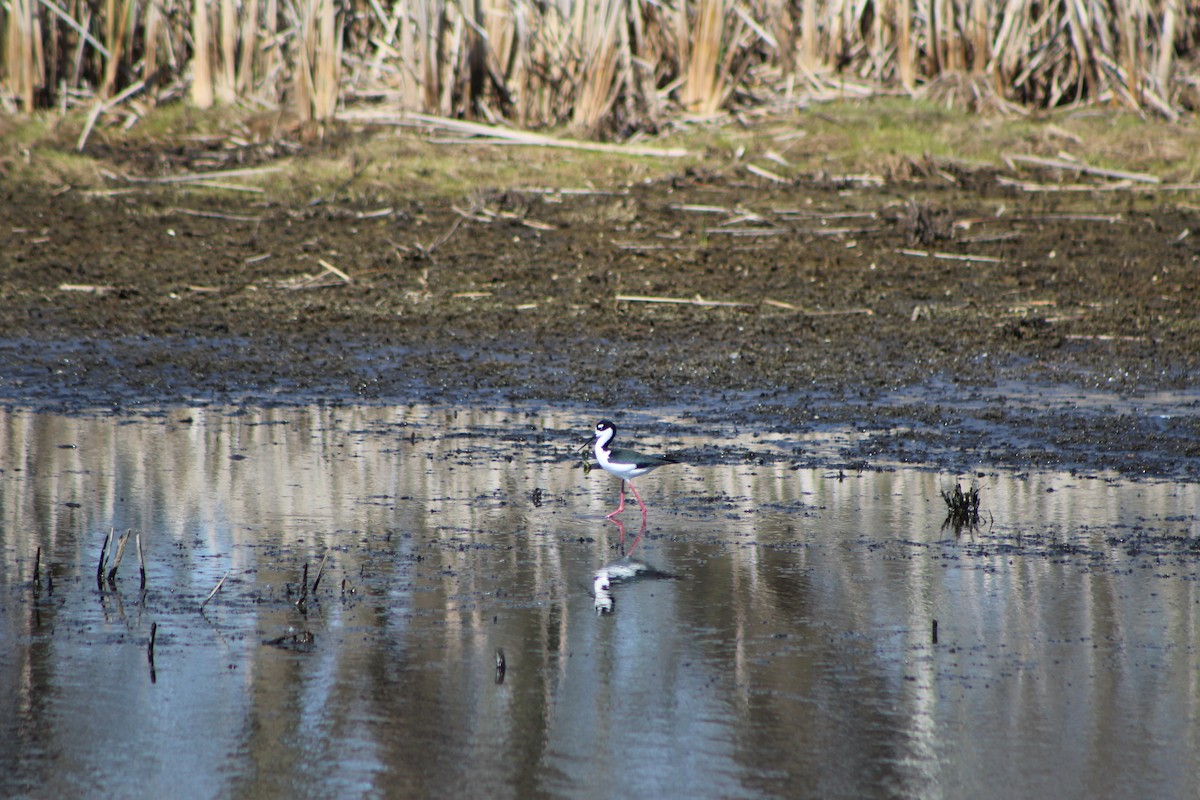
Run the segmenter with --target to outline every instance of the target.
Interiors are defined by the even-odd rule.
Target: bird
[[[593,437],[583,447],[592,446],[595,457],[601,468],[621,479],[620,502],[618,508],[605,516],[610,519],[623,511],[625,498],[624,487],[628,483],[638,502],[644,518],[647,513],[647,509],[631,479],[641,476],[666,465],[679,463],[679,461],[668,456],[644,454],[628,449],[615,449],[610,446],[616,434],[616,426],[608,420],[601,420],[595,425]]]

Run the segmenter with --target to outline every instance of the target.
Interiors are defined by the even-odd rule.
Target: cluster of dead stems
[[[525,0],[399,0],[390,4],[364,0],[7,0],[0,8],[0,107],[15,111],[89,104],[108,112],[117,98],[129,104],[152,104],[187,96],[199,107],[232,103],[292,110],[301,121],[326,121],[350,104],[529,127],[567,124],[590,138],[655,128],[680,115],[708,115],[735,107],[793,105],[806,100],[900,90],[976,107],[1046,107],[1077,102],[1107,102],[1173,117],[1200,104],[1196,63],[1200,10],[1177,0],[758,0],[560,0],[548,3]]]

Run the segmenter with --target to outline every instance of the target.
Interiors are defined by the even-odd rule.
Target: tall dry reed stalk
[[[694,33],[685,68],[686,76],[681,98],[682,106],[690,112],[706,116],[715,113],[722,103],[725,77],[722,67],[723,46],[726,34],[726,0],[696,0],[694,22],[689,22],[689,27],[694,25]],[[687,14],[686,6],[680,5],[680,17]]]
[[[1200,106],[1200,5],[1177,0],[390,0],[6,0],[0,13],[0,106],[30,111],[40,106],[74,105],[92,93],[105,99],[143,81],[150,101],[187,90],[196,106],[241,102],[274,107],[287,96],[304,119],[321,120],[334,116],[339,103],[367,96],[404,110],[540,126],[568,123],[597,135],[657,124],[670,108],[708,115],[728,106],[788,97],[795,83],[814,98],[890,86],[972,104],[988,93],[1006,102],[1045,107],[1077,102],[1102,102],[1174,115]]]
[[[334,0],[303,0],[301,29],[295,78],[294,108],[301,122],[324,122],[333,118],[336,109],[339,95],[342,54],[342,42]]]
[[[576,35],[580,41],[579,85],[573,110],[572,121],[575,128],[585,135],[594,135],[601,130],[603,121],[616,101],[621,85],[617,80],[622,58],[620,28],[625,22],[625,3],[620,0],[583,0],[576,5]]]
[[[192,37],[193,41],[192,64],[192,83],[191,90],[192,102],[201,109],[210,108],[214,102],[214,84],[211,53],[212,45],[208,8],[206,0],[196,0],[192,16]]]
[[[41,46],[40,36],[36,35],[34,8],[38,0],[12,0],[8,13],[3,19],[6,26],[5,35],[4,72],[12,94],[16,99],[22,111],[29,114],[35,108],[35,93],[41,84],[37,54]]]

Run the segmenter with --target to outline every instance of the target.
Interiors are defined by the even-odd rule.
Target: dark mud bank
[[[491,193],[457,204],[420,203],[400,196],[377,203],[289,207],[179,192],[107,197],[3,187],[6,223],[0,231],[0,397],[12,404],[59,409],[123,410],[183,403],[402,403],[580,405],[617,418],[626,411],[670,407],[713,434],[714,448],[686,455],[699,460],[766,456],[720,448],[721,432],[732,427],[778,432],[841,428],[856,432],[836,456],[791,453],[796,463],[854,469],[907,463],[967,473],[1048,468],[1194,480],[1200,454],[1200,336],[1199,213],[1166,197],[1023,194],[983,180],[878,186],[818,182],[777,187],[689,177],[595,194]]]

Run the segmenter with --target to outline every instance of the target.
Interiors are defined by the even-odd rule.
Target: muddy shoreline
[[[9,404],[61,410],[129,410],[186,403],[392,403],[577,405],[619,418],[623,412],[669,407],[712,432],[714,447],[685,455],[698,460],[755,457],[720,448],[720,432],[735,427],[802,432],[837,426],[863,433],[833,458],[795,451],[795,463],[853,470],[905,463],[970,474],[1004,470],[1059,469],[1194,481],[1200,454],[1199,214],[1187,199],[1164,194],[1019,192],[984,173],[923,175],[885,185],[816,179],[781,186],[698,173],[592,193],[483,191],[454,203],[383,194],[367,201],[283,204],[179,189],[111,194],[0,185],[6,223],[0,233],[5,278],[0,298],[0,399]]]

